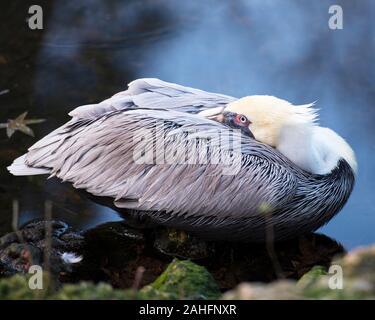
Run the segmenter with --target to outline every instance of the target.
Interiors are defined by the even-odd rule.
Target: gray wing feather
[[[203,111],[210,113],[237,99],[231,97],[169,83],[156,79],[138,79],[129,84],[129,88],[98,104],[82,106],[69,113],[74,118],[32,146],[25,158],[25,164],[30,167],[37,168],[70,182],[77,188],[82,188],[95,195],[113,197],[118,207],[167,212],[171,216],[192,216],[213,217],[223,220],[227,217],[236,218],[259,214],[265,204],[271,209],[280,207],[294,195],[297,185],[292,166],[288,160],[272,148],[245,137],[220,124],[195,114]],[[236,174],[223,174],[233,161],[241,166]],[[160,146],[154,141],[164,141],[164,148],[167,159],[159,152]],[[152,154],[152,161],[138,162],[144,154]]]
[[[241,135],[220,124],[193,114],[170,110],[137,108],[108,112],[94,120],[86,119],[74,119],[45,138],[32,147],[26,157],[26,164],[32,167],[48,168],[52,174],[66,181],[72,182],[76,188],[82,188],[95,195],[114,197],[116,206],[156,211],[164,210],[172,216],[207,216],[240,218],[261,213],[264,204],[271,208],[278,208],[293,195],[296,188],[296,182],[292,170],[288,170],[289,162],[273,149]],[[162,159],[163,155],[157,155],[159,149],[155,142],[155,135],[162,133],[166,155],[173,155],[173,161],[155,162],[155,158]],[[222,174],[227,166],[222,158],[236,160],[241,164],[239,171],[234,175]],[[210,155],[205,163],[187,163],[186,159],[196,159],[203,155]],[[153,160],[149,163],[138,161],[147,152],[151,152]],[[234,143],[241,146],[240,150],[233,148]],[[196,130],[193,136],[188,136],[192,129]],[[143,154],[136,150],[144,150]]]
[[[69,115],[76,118],[94,119],[108,112],[123,110],[136,107],[155,109],[177,109],[181,112],[196,113],[215,107],[224,106],[229,103],[236,100],[236,98],[220,94],[208,92],[201,90],[183,86],[153,78],[147,78],[143,79],[138,79],[130,83],[127,90],[116,94],[110,98],[103,101],[101,103],[81,106],[70,112]]]

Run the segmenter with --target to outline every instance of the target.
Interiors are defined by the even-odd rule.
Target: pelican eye
[[[242,115],[243,114],[238,114],[236,117],[236,119],[237,123],[244,124],[248,124],[249,122],[249,121],[246,116]]]

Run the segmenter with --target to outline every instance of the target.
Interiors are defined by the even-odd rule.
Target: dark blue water
[[[0,123],[29,109],[30,117],[46,118],[48,122],[33,126],[37,139],[68,120],[67,112],[76,106],[99,101],[126,87],[126,83],[141,77],[157,77],[165,80],[238,97],[254,94],[270,94],[301,104],[316,101],[320,112],[320,124],[334,129],[349,142],[355,151],[359,166],[355,189],[345,209],[320,231],[341,242],[348,248],[375,242],[375,210],[373,196],[375,188],[375,165],[373,160],[375,125],[375,65],[375,2],[370,0],[354,1],[333,1],[343,7],[343,30],[331,30],[328,26],[330,1],[222,1],[218,0],[194,1],[90,1],[85,5],[71,1],[40,1],[44,11],[44,30],[30,31],[26,25],[27,7],[23,1],[16,1],[3,12],[0,46],[0,90],[9,89],[9,93],[0,95]],[[20,221],[24,222],[41,214],[46,198],[54,203],[54,215],[78,226],[91,226],[106,220],[120,219],[111,210],[93,204],[77,195],[68,187],[33,179],[9,177],[3,168],[11,159],[21,154],[36,140],[17,133],[10,139],[5,138],[5,130],[0,132],[1,160],[1,223],[3,232],[11,228],[12,200],[17,199],[20,204]],[[11,26],[4,27],[7,20]]]

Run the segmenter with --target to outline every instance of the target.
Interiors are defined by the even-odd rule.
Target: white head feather
[[[318,114],[313,103],[302,105],[294,105],[287,101],[272,96],[262,95],[255,95],[242,98],[230,104],[223,110],[245,115],[251,123],[249,127],[256,140],[267,144],[276,148],[291,160],[302,168],[310,172],[320,174],[326,174],[333,170],[340,158],[345,159],[356,173],[357,165],[353,151],[344,139],[330,129],[322,128],[317,125]]]

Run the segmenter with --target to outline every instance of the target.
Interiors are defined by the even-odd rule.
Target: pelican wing
[[[197,113],[211,109],[216,108],[214,113],[218,113],[230,102],[236,100],[236,98],[220,94],[208,92],[167,82],[153,78],[136,79],[128,85],[128,90],[116,94],[110,98],[105,100],[98,104],[94,104],[81,106],[68,113],[73,117],[84,119],[94,119],[108,112],[123,110],[136,107],[156,109],[168,109],[177,110],[181,112],[193,113]]]
[[[171,217],[184,217],[195,216],[224,218],[229,217],[239,218],[278,208],[294,195],[297,184],[289,161],[275,150],[226,127],[221,124],[191,113],[186,113],[167,108],[141,107],[137,103],[122,110],[108,111],[93,118],[78,118],[74,115],[73,119],[31,147],[24,161],[30,167],[48,170],[51,175],[73,183],[76,188],[82,188],[95,195],[113,197],[118,207],[167,213]]]

